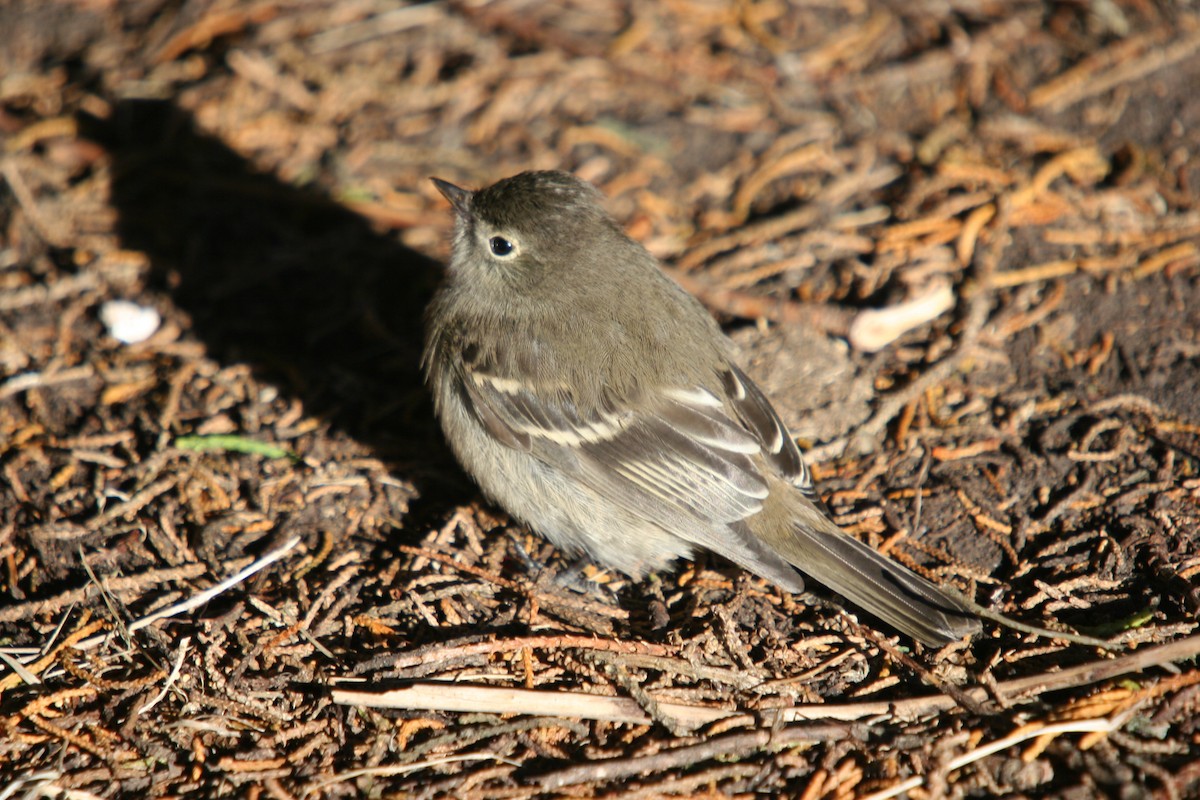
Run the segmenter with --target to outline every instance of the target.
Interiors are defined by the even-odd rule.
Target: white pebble
[[[141,306],[127,300],[113,300],[103,303],[98,316],[113,337],[125,344],[135,344],[145,341],[157,331],[161,324],[161,316],[154,308]]]

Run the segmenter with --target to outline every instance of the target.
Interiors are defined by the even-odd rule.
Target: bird
[[[426,311],[422,366],[441,428],[458,461],[490,499],[558,547],[638,580],[706,549],[792,593],[804,592],[806,575],[890,626],[929,647],[939,647],[979,633],[980,621],[966,603],[840,529],[827,515],[797,444],[766,395],[738,364],[736,347],[705,308],[663,272],[656,258],[629,236],[605,209],[603,196],[593,185],[565,171],[527,171],[472,191],[435,177],[432,181],[454,210],[455,222],[448,267]]]

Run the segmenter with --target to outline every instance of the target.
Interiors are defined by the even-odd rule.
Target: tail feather
[[[799,503],[790,503],[789,521],[754,525],[759,539],[801,571],[902,632],[930,646],[941,646],[979,632],[982,624],[972,611],[928,581],[840,530],[806,499]]]

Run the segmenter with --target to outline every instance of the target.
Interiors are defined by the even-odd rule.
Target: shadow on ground
[[[375,451],[398,477],[412,482],[429,504],[417,518],[440,513],[428,498],[451,493],[460,503],[470,489],[444,445],[424,389],[419,368],[423,311],[440,276],[441,265],[372,228],[368,222],[317,191],[297,188],[261,172],[214,137],[199,131],[190,115],[169,101],[116,101],[110,120],[80,115],[82,134],[106,147],[113,158],[112,203],[118,214],[117,228],[123,246],[149,255],[154,283],[193,319],[193,330],[220,364],[244,363],[303,403],[307,414],[318,416]]]

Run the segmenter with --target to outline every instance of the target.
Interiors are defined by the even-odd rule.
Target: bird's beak
[[[458,214],[464,216],[469,213],[470,200],[473,193],[444,180],[434,177],[432,181],[440,192],[449,202]]]

